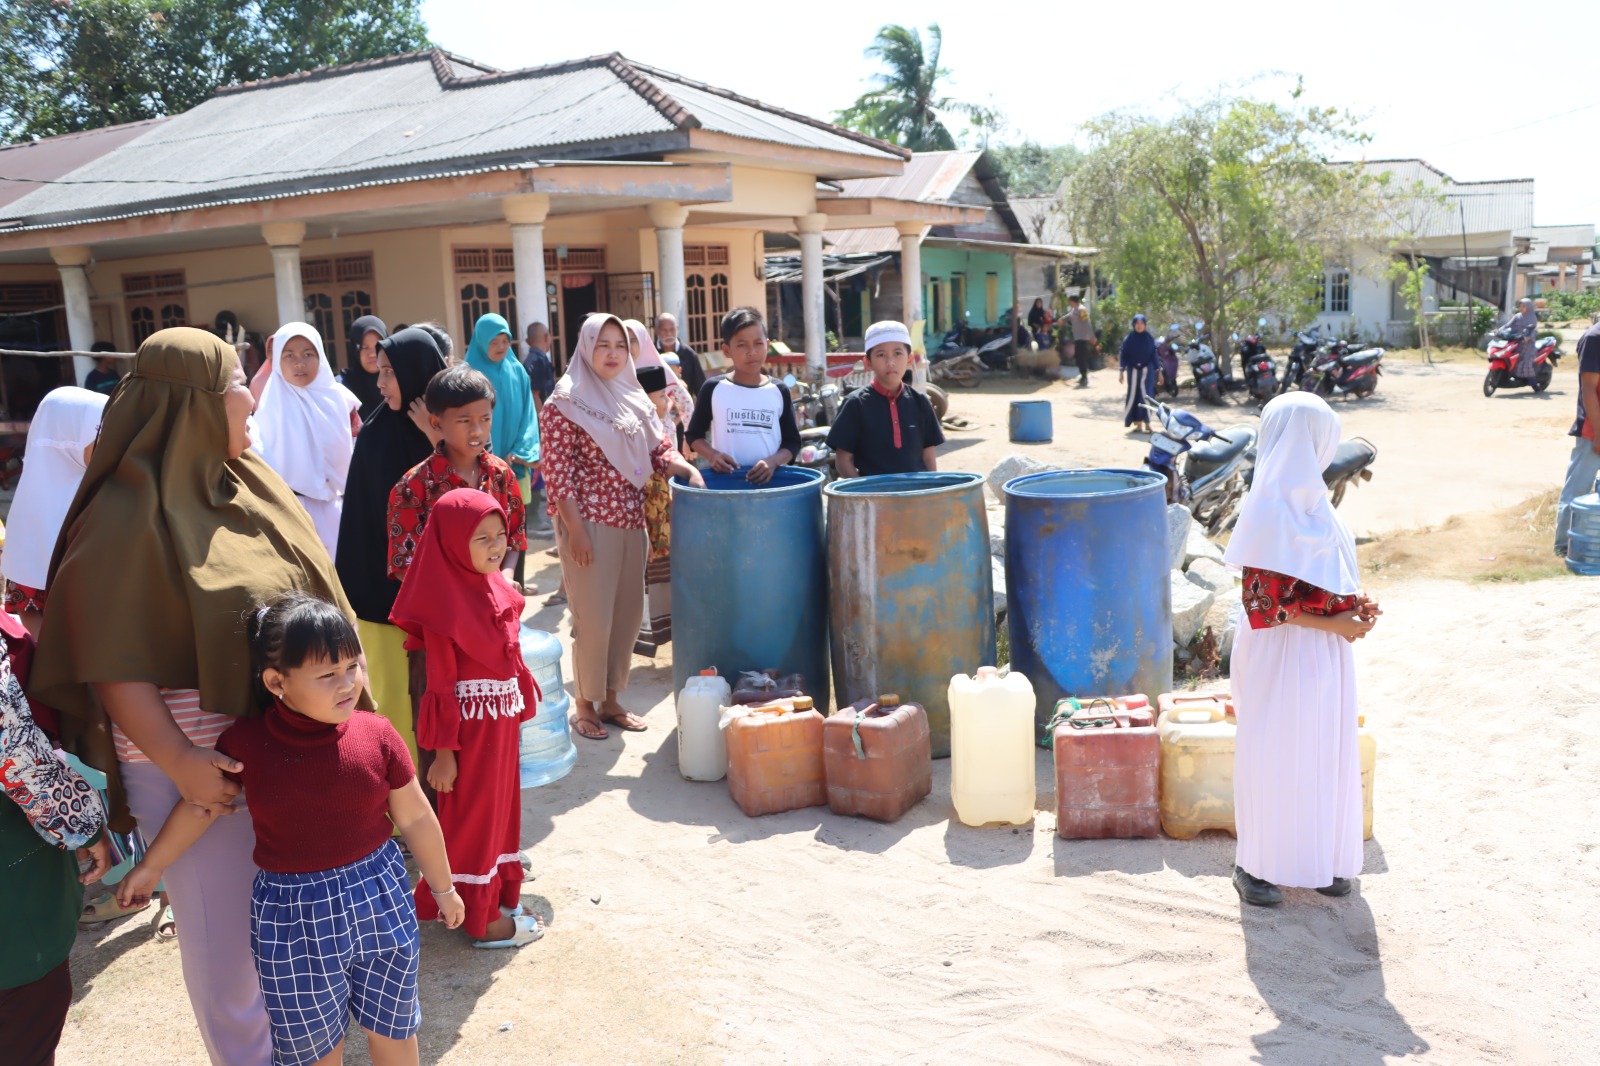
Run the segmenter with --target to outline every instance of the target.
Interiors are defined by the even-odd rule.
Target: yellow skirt
[[[409,673],[404,632],[395,626],[358,620],[358,632],[367,660],[370,686],[379,712],[391,722],[406,744],[415,766],[417,754],[412,708],[409,693]]]

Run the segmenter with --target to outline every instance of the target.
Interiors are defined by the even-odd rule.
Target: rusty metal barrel
[[[979,666],[995,664],[995,635],[992,572],[983,478],[981,474],[929,472],[871,476],[835,482],[827,486],[830,641],[835,693],[839,707],[890,692],[926,707],[934,757],[948,757],[950,749],[950,714],[947,691],[952,674],[973,674]]]

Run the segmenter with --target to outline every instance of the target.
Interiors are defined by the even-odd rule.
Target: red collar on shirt
[[[898,400],[906,387],[900,382],[895,392],[891,393],[886,390],[874,379],[872,386],[874,390],[888,401],[891,418],[894,448],[902,448],[902,439],[900,423],[898,415]]]

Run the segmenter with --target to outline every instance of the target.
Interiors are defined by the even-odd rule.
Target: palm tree
[[[837,116],[842,125],[916,151],[948,150],[956,148],[956,140],[940,118],[941,111],[973,115],[979,110],[942,94],[943,82],[951,73],[939,65],[943,36],[937,23],[928,27],[928,51],[917,31],[895,24],[882,26],[865,55],[882,62],[888,69],[871,75],[875,86]]]

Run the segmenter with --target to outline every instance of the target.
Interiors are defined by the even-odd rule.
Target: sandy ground
[[[650,731],[581,744],[579,765],[564,781],[524,793],[523,837],[537,869],[524,898],[550,922],[546,939],[517,953],[477,953],[437,925],[424,930],[422,1061],[445,1063],[1167,1063],[1372,1064],[1412,1057],[1445,1064],[1576,1062],[1598,1037],[1597,831],[1589,814],[1600,778],[1600,711],[1591,650],[1600,644],[1595,584],[1571,577],[1507,586],[1393,577],[1382,626],[1357,648],[1364,710],[1379,742],[1375,829],[1356,893],[1340,901],[1298,891],[1276,912],[1243,908],[1228,883],[1232,838],[1211,832],[1194,841],[1065,842],[1055,838],[1049,757],[1037,758],[1038,814],[1032,827],[969,829],[952,820],[948,761],[936,763],[934,795],[893,826],[831,816],[824,807],[749,820],[719,784],[690,784],[677,775],[668,658],[637,662],[628,702],[645,713]],[[1549,397],[1480,397],[1472,367],[1394,368],[1375,401],[1339,406],[1351,431],[1380,445],[1379,476],[1345,503],[1358,529],[1385,530],[1516,503],[1559,479],[1574,385],[1564,373]],[[153,943],[143,918],[81,933],[73,961],[78,990],[60,1056],[62,1064],[201,1063],[174,947]],[[1004,453],[1005,403],[1023,392],[1057,400],[1057,444],[1034,447],[1044,458],[1136,466],[1144,450],[1121,433],[1114,373],[1080,394],[1061,384],[992,383],[954,398],[953,410],[980,424],[976,433],[954,435],[943,465],[985,471]],[[543,608],[530,621],[566,636],[565,619]]]

